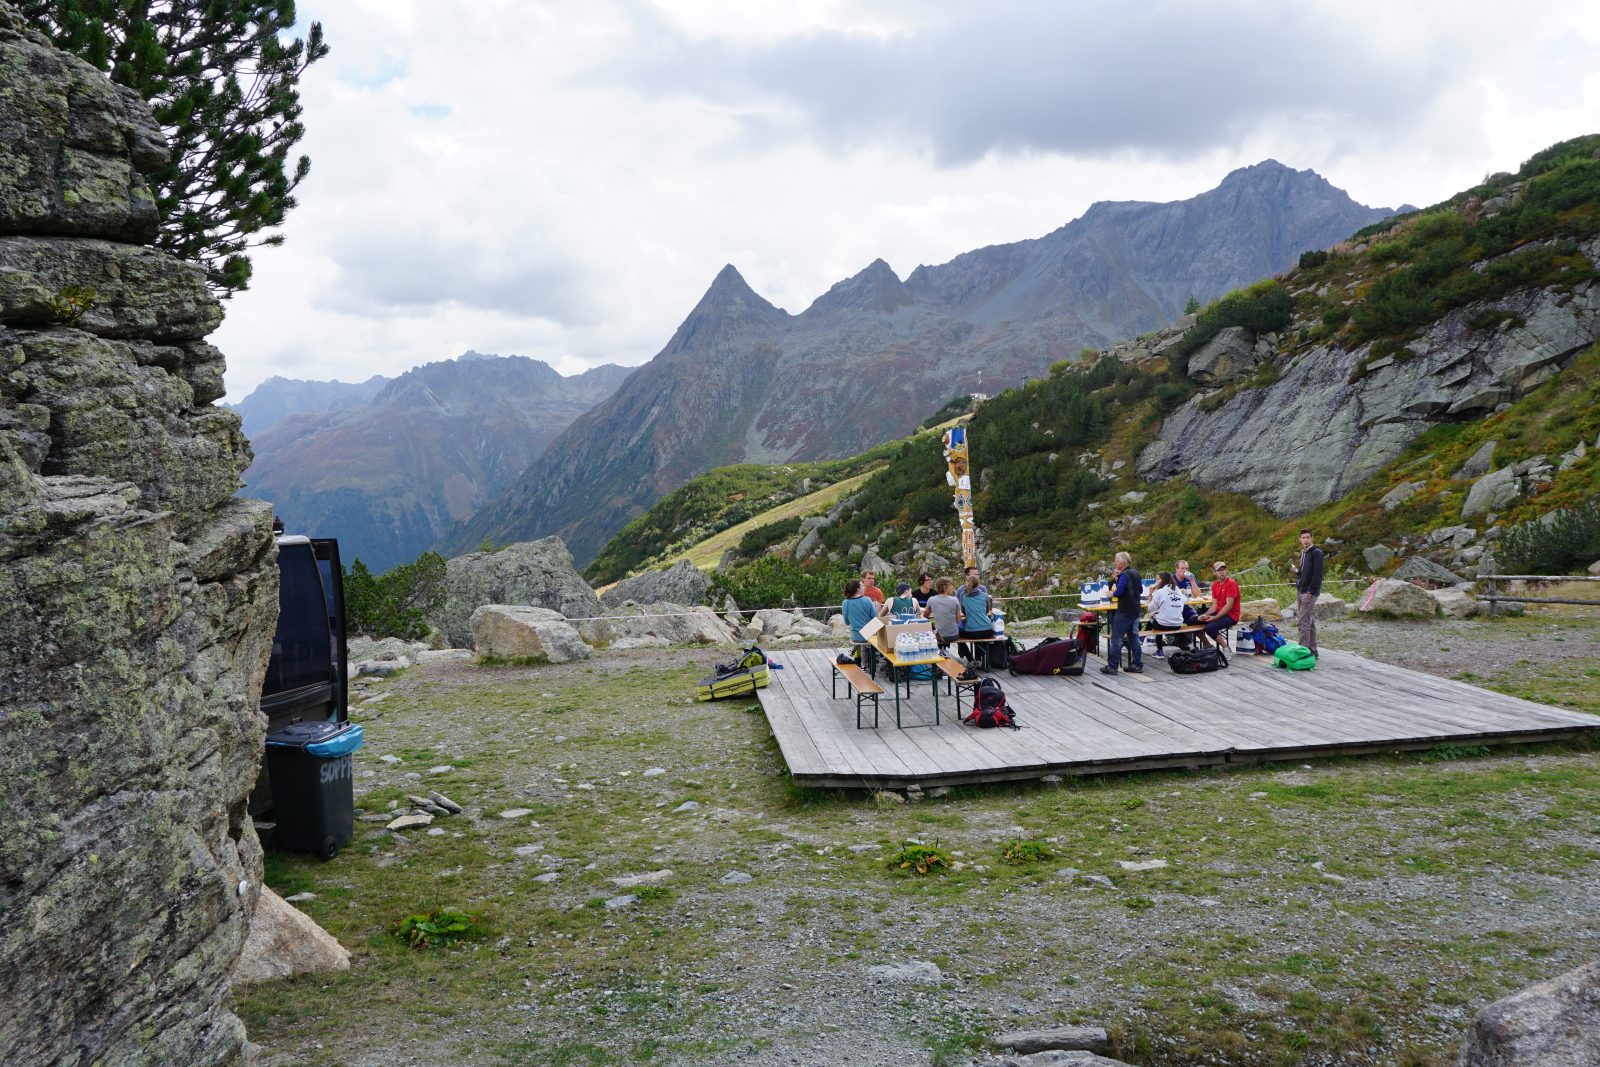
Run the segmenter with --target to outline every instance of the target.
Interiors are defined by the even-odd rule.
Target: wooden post
[[[1492,555],[1486,560],[1489,604],[1489,614],[1491,618],[1496,617],[1498,600],[1497,585],[1495,577],[1496,565]]]

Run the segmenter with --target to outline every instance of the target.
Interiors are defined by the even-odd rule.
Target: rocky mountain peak
[[[909,303],[913,297],[885,259],[879,258],[854,275],[837,283],[814,301],[803,315],[812,320],[818,316],[857,312],[886,312]]]
[[[735,334],[758,333],[781,328],[791,316],[756,293],[732,264],[727,264],[720,270],[703,296],[680,326],[662,354],[666,356],[685,349],[718,344],[719,340]]]

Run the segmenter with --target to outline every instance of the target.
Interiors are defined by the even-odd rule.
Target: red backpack
[[[974,709],[964,722],[983,728],[1008,727],[1012,729],[1020,729],[1016,722],[1014,713],[1008,704],[1003,690],[998,681],[986,677],[976,689]]]

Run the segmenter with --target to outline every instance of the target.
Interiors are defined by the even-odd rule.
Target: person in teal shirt
[[[876,663],[876,654],[861,633],[861,627],[878,616],[878,605],[862,591],[862,582],[858,579],[850,579],[844,586],[845,598],[841,605],[841,614],[850,631],[851,641],[856,645],[865,647],[866,656],[864,665],[870,672],[875,673]]]
[[[961,608],[960,638],[984,639],[993,638],[992,599],[987,590],[981,583],[976,568],[970,568],[968,572],[966,581],[956,595]],[[977,656],[977,646],[967,646],[962,653],[971,659]]]
[[[902,582],[898,584],[896,594],[891,600],[887,607],[887,612],[892,615],[913,615],[917,613],[918,607],[916,600],[911,596],[911,587],[909,583]]]

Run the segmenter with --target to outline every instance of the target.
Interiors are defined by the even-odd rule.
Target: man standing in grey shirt
[[[1302,551],[1298,564],[1291,564],[1291,571],[1297,575],[1297,596],[1296,613],[1299,641],[1315,655],[1317,651],[1315,605],[1321,590],[1324,572],[1324,552],[1314,544],[1310,528],[1303,528],[1299,535]]]
[[[948,578],[940,578],[935,585],[935,595],[929,598],[928,605],[929,615],[942,652],[949,643],[956,639],[959,633],[961,613],[959,599],[952,594],[953,582]]]

